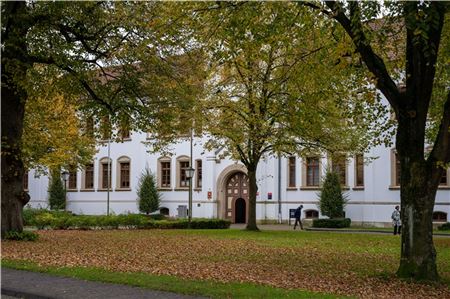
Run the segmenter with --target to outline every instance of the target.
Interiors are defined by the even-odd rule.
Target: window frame
[[[331,156],[331,167],[332,171],[337,173],[341,184],[341,187],[348,188],[348,183],[347,185],[348,177],[348,162],[347,155],[345,154],[336,154]]]
[[[116,189],[114,190],[121,191],[130,191],[131,189],[132,184],[131,177],[131,170],[132,168],[131,163],[131,159],[127,156],[122,156],[117,159],[116,164],[117,169],[116,170],[117,175],[116,176]],[[122,186],[123,180],[123,171],[122,167],[124,164],[128,164],[128,186]]]
[[[106,178],[107,176],[108,158],[106,157],[105,157],[99,160],[98,185],[98,190],[101,191],[106,191],[108,190],[108,186],[104,187],[105,169],[106,167]],[[112,179],[113,175],[113,168],[114,170],[113,164],[113,160],[109,158],[110,163],[110,171],[109,182],[110,182],[109,186],[109,190],[112,191],[113,189]]]
[[[364,154],[356,154],[354,158],[354,170],[355,168],[354,175],[355,180],[354,185],[354,189],[364,189],[365,184],[364,180],[365,176],[364,175]],[[359,182],[359,175],[361,175],[361,177],[362,183]]]
[[[183,155],[176,158],[176,189],[179,190],[188,190],[189,188],[189,184],[192,179],[193,178],[189,179],[186,177],[186,171],[190,166],[190,160],[189,156]],[[183,185],[183,182],[185,182],[185,185]]]
[[[322,157],[319,155],[315,155],[313,156],[309,156],[304,158],[302,162],[302,186],[300,189],[306,190],[310,189],[315,190],[321,189],[320,188],[322,173]],[[311,164],[307,162],[310,159],[314,159],[318,161],[317,166],[315,165],[313,166],[317,167],[317,181],[318,181],[317,185],[313,185],[309,184],[308,177],[308,169]],[[315,181],[314,178],[313,181]]]
[[[164,156],[166,157],[162,157],[158,158],[157,167],[157,175],[158,189],[167,190],[172,190],[172,162],[170,157]],[[168,183],[167,185],[163,185],[164,180],[163,179],[165,178],[168,177]],[[163,168],[163,162],[164,164],[168,163],[168,168]],[[164,175],[162,171],[168,171],[168,175]]]
[[[195,159],[196,169],[196,174],[195,172],[196,181],[195,188],[199,190],[203,189],[202,188],[202,183],[203,172],[202,174],[203,168],[203,163],[201,159],[197,159],[196,161]]]
[[[287,159],[287,178],[288,176],[287,183],[287,188],[290,189],[296,189],[296,176],[297,170],[296,168],[297,160],[295,156],[289,156]]]
[[[84,166],[81,177],[81,190],[84,191],[94,191],[95,189],[95,163],[93,162],[85,165]],[[92,175],[91,177],[92,187],[87,187],[86,185],[88,177],[86,169],[87,166],[92,166]]]

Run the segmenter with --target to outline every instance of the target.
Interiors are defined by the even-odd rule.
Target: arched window
[[[157,164],[158,172],[158,187],[161,188],[166,189],[170,189],[171,187],[171,158],[169,157],[162,157],[158,159],[158,166]]]
[[[315,219],[319,218],[319,212],[316,210],[305,210],[305,219]]]
[[[112,166],[112,161],[110,158],[108,164],[108,159],[109,158],[105,157],[99,160],[99,184],[98,188],[101,190],[105,190],[110,189],[110,191],[112,186],[111,183],[112,171],[113,167]]]
[[[163,208],[160,208],[160,214],[164,215],[169,216],[169,209],[165,207],[161,207]]]
[[[121,156],[121,157],[117,159],[117,189],[125,189],[129,190],[131,186],[130,181],[131,161],[129,157],[125,156]]]
[[[435,211],[437,212],[433,212],[433,221],[436,222],[447,222],[447,213],[439,211]]]
[[[82,172],[82,178],[81,180],[82,184],[81,189],[86,190],[94,189],[94,163],[88,163],[90,164],[86,164]]]
[[[177,159],[177,187],[180,188],[188,188],[189,186],[189,180],[186,175],[186,171],[190,166],[189,157],[187,156],[179,156]]]

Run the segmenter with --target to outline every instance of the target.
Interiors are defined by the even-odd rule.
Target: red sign
[[[268,192],[268,198],[269,200],[272,199],[272,193],[270,192]]]
[[[210,199],[212,198],[212,193],[213,192],[209,191],[207,193],[207,198]]]

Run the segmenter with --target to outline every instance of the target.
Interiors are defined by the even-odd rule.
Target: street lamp
[[[192,179],[194,175],[195,169],[190,166],[189,168],[185,170],[185,173],[186,177],[189,181],[189,200],[188,223],[189,227],[190,227],[192,215]]]
[[[70,174],[67,170],[65,170],[61,172],[61,175],[64,182],[65,200],[65,207],[67,207],[67,182],[69,178]]]

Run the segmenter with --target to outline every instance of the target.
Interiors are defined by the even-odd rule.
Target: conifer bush
[[[138,190],[137,192],[138,196],[139,208],[140,212],[147,214],[147,215],[157,210],[158,210],[161,198],[161,194],[158,192],[154,175],[150,173],[149,169],[147,167],[141,175],[138,186]]]
[[[338,173],[328,170],[325,177],[321,190],[319,194],[319,207],[322,214],[332,219],[337,218],[344,218],[344,208],[346,204],[347,200],[346,196],[343,194],[339,180]]]
[[[49,192],[49,201],[50,209],[55,210],[65,209],[66,203],[66,192],[62,183],[59,170],[53,170],[51,173],[51,177],[49,187],[48,194]]]

